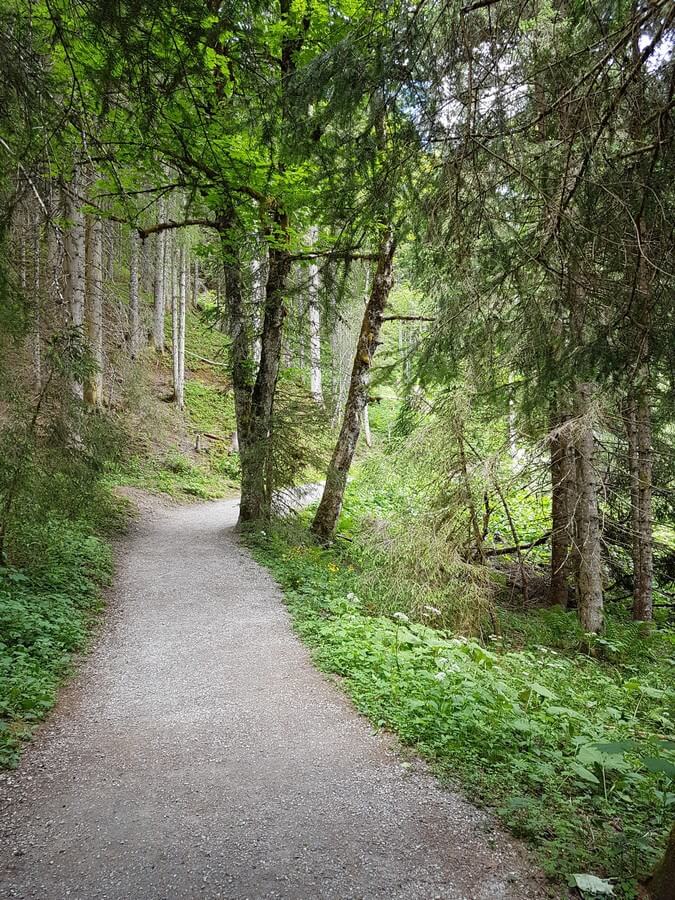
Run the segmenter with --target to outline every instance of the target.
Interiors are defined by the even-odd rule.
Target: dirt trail
[[[279,592],[269,575],[238,545],[235,533],[236,501],[146,509],[121,550],[116,587],[105,634],[23,760],[19,770],[0,779],[0,896],[48,899],[68,898],[122,900],[173,898],[449,898],[524,900],[546,896],[525,853],[496,829],[489,817],[440,787],[420,768],[405,769],[391,739],[374,734],[338,690],[312,667],[306,651],[293,634]]]

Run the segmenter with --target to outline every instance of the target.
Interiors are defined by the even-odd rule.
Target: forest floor
[[[282,898],[419,898],[519,900],[549,896],[527,852],[500,830],[493,819],[455,793],[444,790],[414,757],[406,757],[391,736],[376,734],[333,683],[313,667],[307,651],[294,634],[277,585],[238,542],[234,528],[238,504],[230,500],[184,506],[142,496],[140,517],[118,547],[115,585],[101,638],[15,770],[0,776],[0,887],[4,897],[41,898]]]

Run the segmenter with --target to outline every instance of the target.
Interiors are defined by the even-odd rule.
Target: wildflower
[[[425,605],[424,610],[430,615],[440,616],[442,611],[438,608],[430,605]]]
[[[403,622],[409,622],[410,620],[408,616],[404,613],[399,611],[393,614],[393,617]]]
[[[447,677],[446,672],[442,671],[437,671],[434,676],[435,680],[439,681],[440,682],[444,681]]]
[[[261,536],[266,536],[266,532],[263,530],[261,530],[260,533]]]
[[[347,600],[353,602],[358,600],[357,596],[352,592],[351,591],[347,593]]]

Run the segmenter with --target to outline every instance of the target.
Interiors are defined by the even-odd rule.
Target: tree
[[[342,506],[348,473],[352,463],[361,428],[363,414],[368,400],[367,393],[368,376],[377,346],[387,301],[393,285],[393,263],[396,245],[393,233],[390,227],[385,233],[380,244],[375,272],[360,331],[341,428],[327,473],[323,494],[310,529],[322,541],[329,541],[334,531]]]

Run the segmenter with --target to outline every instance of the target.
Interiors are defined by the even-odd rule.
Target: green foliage
[[[234,406],[231,392],[221,387],[217,387],[194,378],[190,378],[185,384],[185,403],[191,427],[197,432],[202,432],[214,433],[227,439],[235,429]]]
[[[185,453],[175,448],[158,457],[137,456],[126,462],[122,468],[111,471],[109,478],[112,484],[126,485],[154,492],[164,493],[176,499],[191,499],[210,500],[229,496],[233,490],[232,482],[238,475],[236,457],[218,456],[213,464],[196,462]]]
[[[367,558],[311,545],[300,527],[286,524],[250,536],[256,556],[271,568],[283,588],[297,629],[313,649],[316,661],[324,670],[336,673],[360,710],[377,725],[391,729],[438,765],[438,771],[462,782],[471,795],[495,807],[509,828],[538,847],[545,869],[553,879],[588,871],[612,877],[617,897],[635,897],[636,878],[645,874],[660,853],[675,806],[675,745],[664,738],[672,734],[675,696],[666,686],[672,683],[673,635],[653,633],[646,641],[624,630],[615,644],[616,659],[611,663],[533,643],[534,630],[523,650],[510,635],[482,643],[414,620],[400,609],[390,615],[372,614],[373,577]],[[541,614],[539,637],[575,631],[574,614],[546,611]],[[384,572],[378,569],[382,594],[391,588]]]
[[[93,615],[101,609],[100,587],[109,582],[112,572],[112,561],[109,547],[91,533],[86,523],[73,524],[57,517],[38,523],[24,523],[24,538],[34,554],[30,566],[24,569],[9,567],[0,569],[0,767],[14,766],[18,760],[22,742],[28,738],[33,728],[54,704],[57,688],[75,653],[84,649]]]

